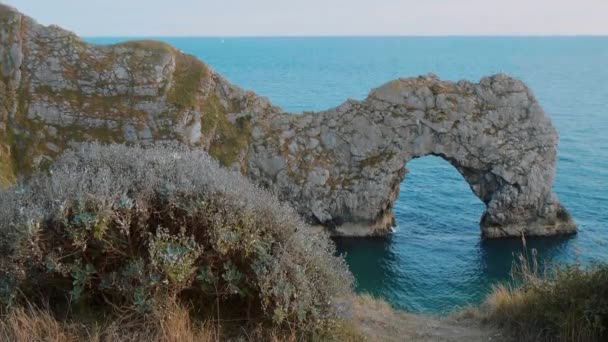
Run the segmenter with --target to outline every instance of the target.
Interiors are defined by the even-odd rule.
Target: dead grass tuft
[[[608,341],[608,265],[596,265],[586,268],[579,265],[558,266],[546,272],[539,272],[535,251],[531,257],[522,253],[514,265],[513,280],[511,284],[496,285],[482,306],[474,314],[486,321],[502,328],[516,340],[521,341],[591,342]]]
[[[60,342],[79,341],[74,331],[73,327],[60,323],[47,312],[38,310],[27,310],[23,308],[17,308],[13,310],[0,321],[0,340],[4,341],[25,342],[35,342],[39,341],[52,342]]]

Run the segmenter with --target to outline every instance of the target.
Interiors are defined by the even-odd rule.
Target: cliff
[[[394,223],[392,208],[400,190],[399,185],[407,174],[406,163],[411,159],[428,155],[440,156],[451,163],[464,177],[473,191],[488,206],[480,221],[483,236],[490,237],[533,235],[550,235],[576,232],[576,225],[552,192],[558,140],[557,133],[532,93],[521,81],[502,75],[484,78],[478,83],[441,81],[432,75],[394,80],[374,90],[362,101],[349,100],[340,106],[323,112],[302,114],[285,113],[266,99],[234,86],[198,59],[161,42],[142,41],[106,46],[87,44],[72,33],[55,26],[46,27],[11,8],[0,5],[0,186],[9,184],[50,162],[65,149],[78,142],[95,140],[107,143],[125,143],[161,141],[179,141],[207,151],[225,166],[239,170],[263,186],[274,189],[287,200],[312,224],[328,227],[337,235],[384,235]]]

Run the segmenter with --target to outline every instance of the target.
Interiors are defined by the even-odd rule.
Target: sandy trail
[[[394,310],[385,302],[374,299],[368,296],[357,296],[353,304],[353,319],[358,329],[366,336],[369,341],[430,342],[440,341],[445,342],[455,342],[508,341],[505,337],[497,330],[482,324],[471,318],[458,318],[452,317],[442,318],[404,313]]]

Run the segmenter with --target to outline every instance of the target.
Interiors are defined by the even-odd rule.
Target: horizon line
[[[207,35],[203,34],[199,35],[111,35],[82,35],[81,38],[580,38],[608,38],[608,33],[606,34],[448,34],[444,35],[440,34],[413,34],[409,35],[391,34],[364,34],[342,35],[338,34],[318,35]]]

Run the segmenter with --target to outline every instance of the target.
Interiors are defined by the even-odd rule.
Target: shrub
[[[587,342],[608,340],[608,264],[598,264],[585,268],[577,264],[557,267],[542,273],[538,271],[535,252],[531,261],[527,255],[521,255],[514,268],[514,283],[510,285],[496,285],[482,308],[487,320],[502,327],[518,341],[574,341]]]
[[[342,258],[334,256],[334,246],[327,237],[312,232],[291,207],[278,201],[275,196],[253,185],[237,173],[222,169],[204,153],[175,146],[134,147],[88,144],[67,152],[46,172],[36,175],[25,184],[0,194],[0,296],[5,307],[15,304],[19,297],[41,303],[50,302],[56,309],[66,305],[88,308],[109,307],[121,313],[149,314],[169,297],[192,303],[197,314],[212,315],[216,318],[259,319],[275,325],[295,328],[314,327],[337,317],[333,300],[350,295],[353,280]]]

